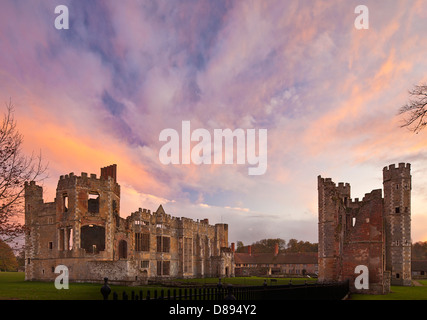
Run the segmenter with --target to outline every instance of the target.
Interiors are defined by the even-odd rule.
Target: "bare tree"
[[[24,186],[26,181],[35,181],[39,182],[46,178],[46,174],[47,167],[42,164],[41,152],[37,157],[33,154],[27,157],[22,151],[23,137],[17,129],[14,117],[14,108],[10,100],[6,105],[6,112],[0,127],[0,237],[3,241],[8,242],[23,234],[24,230],[23,222],[24,204]]]
[[[412,131],[417,133],[423,129],[427,124],[427,84],[423,84],[421,85],[416,85],[413,89],[409,91],[411,97],[408,103],[400,108],[399,114],[408,114],[408,118],[405,119],[403,125],[400,127],[408,127]]]

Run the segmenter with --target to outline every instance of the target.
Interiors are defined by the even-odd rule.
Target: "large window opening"
[[[169,276],[170,274],[170,261],[157,261],[157,275],[160,276]]]
[[[88,225],[81,227],[81,248],[85,249],[86,253],[98,253],[101,251],[105,250],[105,228],[100,226]]]
[[[150,239],[150,234],[146,233],[135,233],[135,251],[149,251]]]
[[[170,237],[157,236],[157,252],[163,252],[167,253],[170,252]]]
[[[99,194],[97,193],[89,193],[88,198],[88,212],[91,213],[99,213]]]

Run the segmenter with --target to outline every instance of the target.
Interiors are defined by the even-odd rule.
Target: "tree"
[[[237,241],[236,248],[236,252],[240,252],[240,251],[244,246],[243,242],[241,241]]]
[[[3,271],[16,271],[18,264],[15,256],[12,249],[4,242],[0,240],[0,270]]]
[[[420,85],[416,85],[413,89],[409,91],[411,97],[408,103],[400,108],[399,114],[408,114],[409,116],[405,119],[403,125],[400,127],[408,127],[412,131],[417,133],[423,129],[427,125],[427,121],[426,117],[427,113],[427,84]]]
[[[276,244],[278,244],[279,248],[279,252],[284,250],[286,242],[285,240],[278,238],[276,239],[263,239],[252,244],[252,245],[254,252],[263,253],[267,253],[274,252]]]
[[[412,259],[415,260],[427,260],[427,240],[426,242],[418,241],[420,242],[413,243],[412,246]]]
[[[41,154],[37,156],[33,154],[27,157],[22,151],[23,137],[17,129],[17,124],[14,118],[14,107],[10,101],[6,105],[6,112],[0,127],[0,237],[3,241],[8,242],[23,234],[24,230],[23,224],[21,223],[24,210],[24,188],[25,182],[30,181],[40,182],[46,178],[45,174],[47,167],[42,164]]]

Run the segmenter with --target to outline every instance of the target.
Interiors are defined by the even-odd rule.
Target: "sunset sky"
[[[397,115],[399,108],[409,100],[408,92],[413,86],[427,81],[427,2],[423,0],[342,1],[268,0],[199,1],[193,0],[135,1],[6,0],[0,6],[0,109],[4,114],[6,102],[12,99],[19,131],[24,135],[24,153],[41,152],[44,160],[49,163],[49,177],[44,183],[44,198],[48,203],[54,200],[56,185],[60,175],[83,172],[100,174],[100,167],[118,164],[118,181],[121,186],[121,216],[125,217],[140,207],[155,210],[161,203],[168,214],[229,224],[229,242],[243,241],[246,245],[265,238],[295,239],[318,243],[317,176],[330,177],[335,182],[351,183],[352,198],[361,198],[373,189],[382,189],[382,167],[408,161],[412,166],[412,241],[427,241],[427,131],[416,134],[400,127],[403,117]],[[268,129],[268,170],[263,176],[248,176],[248,165],[163,165],[159,160],[159,150],[165,143],[158,140],[162,129],[172,128],[180,132],[182,121],[191,121],[191,129]],[[369,30],[355,29],[355,9],[360,3],[369,7]],[[54,25],[57,5],[66,5],[69,10],[69,30],[57,30]]]

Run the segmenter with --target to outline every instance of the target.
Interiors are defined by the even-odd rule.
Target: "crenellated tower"
[[[391,271],[391,285],[411,285],[411,187],[411,169],[410,164],[399,163],[398,167],[391,165],[383,169],[384,203],[385,230],[386,236],[386,270]]]
[[[350,198],[351,191],[349,183],[339,183],[338,186],[329,178],[323,178],[319,175],[318,180],[318,189],[319,223],[318,227],[319,241],[319,251],[318,255],[319,265],[319,282],[333,282],[342,280],[342,267],[341,258],[343,251],[344,232],[342,232],[346,217],[346,205]]]
[[[96,174],[81,173],[81,176],[77,176],[72,173],[59,178],[56,194],[56,216],[58,248],[61,257],[80,256],[86,254],[100,253],[103,259],[112,259],[114,250],[112,239],[115,231],[116,221],[115,217],[119,215],[120,197],[120,187],[116,180],[116,165],[112,165],[101,169],[101,175],[98,179]]]

